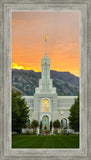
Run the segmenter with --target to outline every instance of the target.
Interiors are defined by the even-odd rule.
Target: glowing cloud
[[[12,68],[15,69],[24,69],[24,67],[22,66],[17,65],[16,63],[12,63]]]
[[[18,69],[31,70],[35,70],[33,71],[37,72],[41,71],[41,67],[40,69],[39,66],[35,66],[37,67],[33,66],[32,67],[30,66],[31,67],[26,66],[22,66],[17,64],[18,63],[12,63],[12,69]]]

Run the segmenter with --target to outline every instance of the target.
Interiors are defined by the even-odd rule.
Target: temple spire
[[[45,35],[45,57],[47,57],[47,35]]]

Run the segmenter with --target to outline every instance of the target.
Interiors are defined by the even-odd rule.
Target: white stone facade
[[[26,99],[25,100],[30,109],[30,122],[34,119],[39,121],[39,124],[42,120],[42,123],[43,129],[50,129],[50,124],[51,120],[53,122],[58,119],[61,123],[62,118],[66,120],[66,128],[69,128],[69,122],[68,118],[69,114],[69,110],[72,105],[73,104],[76,97],[77,96],[57,96],[56,89],[54,86],[53,88],[52,79],[50,79],[50,60],[47,56],[47,40],[45,40],[45,55],[43,59],[42,57],[42,61],[41,65],[42,69],[41,79],[39,81],[39,88],[38,86],[35,90],[34,96],[24,96],[22,97]]]

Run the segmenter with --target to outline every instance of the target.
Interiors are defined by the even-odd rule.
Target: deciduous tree
[[[57,118],[57,120],[53,122],[53,127],[55,128],[59,128],[60,126],[60,122]]]
[[[31,126],[33,129],[38,127],[39,126],[39,122],[36,120],[34,120],[31,122]]]

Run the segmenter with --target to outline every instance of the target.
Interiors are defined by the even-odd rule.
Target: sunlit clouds
[[[51,64],[50,65],[50,69],[53,70],[51,69],[58,71],[67,71],[78,76],[79,76],[79,13],[77,12],[13,12],[12,15],[12,68],[29,70],[33,70],[37,72],[42,70],[41,69],[41,58],[43,58],[45,53],[45,34],[47,34],[47,54],[50,59]]]

